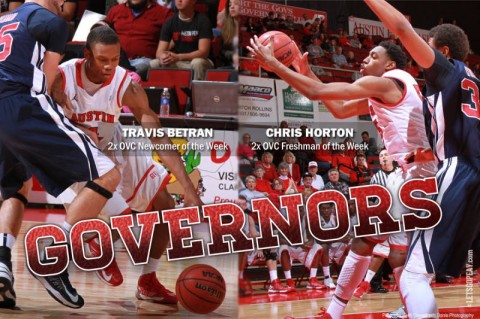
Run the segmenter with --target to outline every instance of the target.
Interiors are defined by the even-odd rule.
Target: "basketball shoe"
[[[45,276],[41,276],[37,275],[32,272],[32,274],[45,288],[50,295],[54,299],[65,306],[72,308],[81,308],[84,304],[84,300],[77,292],[72,286],[69,279],[69,275],[67,269],[61,273],[57,275]]]
[[[366,281],[362,281],[358,287],[355,290],[353,295],[355,298],[362,299],[370,287],[370,283]]]
[[[401,319],[408,318],[408,316],[406,312],[405,307],[402,305],[396,310],[388,313],[384,315],[386,318],[393,319]]]
[[[123,276],[114,257],[113,261],[110,265],[103,269],[96,271],[96,274],[99,279],[108,285],[113,286],[120,286],[123,282]],[[101,248],[98,241],[98,238],[95,236],[86,241],[85,244],[86,253],[88,257],[99,257],[101,254]]]
[[[336,287],[336,286],[331,277],[328,277],[324,279],[324,283],[327,288],[331,289],[335,289]]]
[[[136,298],[140,300],[152,301],[156,303],[167,304],[177,304],[178,300],[175,294],[171,291],[165,288],[158,280],[155,272],[150,272],[152,273],[142,275],[139,277],[137,289],[136,294]]]
[[[295,291],[291,287],[282,285],[279,279],[278,278],[271,282],[271,283],[268,290],[268,293],[289,293]]]
[[[293,279],[289,278],[290,279],[286,279],[286,285],[295,291],[296,290],[295,285],[295,283]]]
[[[3,262],[0,262],[0,308],[14,308],[16,304],[16,296],[15,292],[13,288],[14,280],[13,274],[9,267]]]
[[[307,286],[305,287],[308,289],[319,290],[328,288],[326,286],[318,282],[318,279],[315,277],[311,277],[308,282]]]

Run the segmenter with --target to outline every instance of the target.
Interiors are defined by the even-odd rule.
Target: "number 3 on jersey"
[[[480,111],[479,92],[479,88],[475,82],[467,78],[462,80],[461,85],[462,89],[470,93],[470,97],[468,99],[468,103],[462,103],[462,112],[467,116],[471,118],[475,118],[480,120]],[[467,98],[462,100],[467,101]]]
[[[17,30],[18,26],[19,26],[19,22],[14,23],[3,26],[0,30],[0,62],[5,61],[11,53],[11,49],[13,38],[11,34],[7,33],[8,32],[12,31]]]

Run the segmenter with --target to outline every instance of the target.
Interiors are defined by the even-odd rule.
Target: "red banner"
[[[267,16],[270,11],[274,12],[276,15],[282,13],[286,16],[293,16],[295,23],[300,23],[304,20],[303,15],[306,14],[307,20],[312,20],[320,16],[320,19],[325,21],[325,25],[327,25],[327,12],[307,9],[267,2],[255,0],[241,0],[241,15],[244,16],[254,17],[258,17],[262,18]]]

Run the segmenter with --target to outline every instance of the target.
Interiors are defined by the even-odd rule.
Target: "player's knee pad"
[[[5,196],[4,200],[8,200],[9,199],[14,198],[21,201],[25,206],[26,204],[27,206],[28,202],[27,198],[23,195],[18,192],[8,196]]]
[[[113,196],[112,192],[109,191],[96,183],[92,181],[88,181],[86,185],[84,186],[94,191],[107,199],[109,199]]]
[[[271,260],[272,260],[276,261],[277,259],[277,253],[275,252],[267,252],[264,254],[266,261]]]

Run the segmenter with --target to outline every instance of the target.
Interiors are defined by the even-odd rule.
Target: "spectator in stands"
[[[297,190],[295,181],[290,177],[289,169],[289,165],[285,162],[281,162],[278,166],[278,177],[283,183],[283,188],[284,194],[289,194],[298,193],[298,190]]]
[[[361,135],[362,139],[362,144],[364,145],[365,149],[365,154],[368,156],[377,155],[378,153],[377,144],[375,138],[372,137],[372,138],[369,137],[369,133],[367,131],[363,131]]]
[[[307,172],[303,174],[302,178],[301,185],[297,186],[297,188],[298,192],[302,193],[307,190],[311,191],[312,193],[317,191],[320,189],[317,189],[312,185],[313,181],[313,175],[308,172]]]
[[[320,35],[316,35],[312,37],[311,43],[307,48],[309,55],[309,57],[313,58],[317,58],[325,56],[324,55],[323,49],[321,47],[322,41],[321,43]]]
[[[314,157],[314,153],[313,149],[315,148],[317,143],[316,142],[314,138],[314,137],[306,135],[307,126],[303,124],[300,128],[302,134],[298,139],[299,144],[303,145],[307,145],[313,150],[309,150],[297,151],[296,154],[297,162],[300,168],[300,170],[303,174],[305,167],[306,163],[313,159]]]
[[[270,181],[264,179],[265,171],[264,167],[261,165],[256,165],[254,171],[254,175],[256,178],[256,185],[255,190],[256,190],[263,193],[267,196],[272,190]]]
[[[105,20],[112,26],[119,36],[121,46],[126,52],[131,64],[142,78],[146,81],[151,59],[155,59],[155,55],[160,37],[161,31],[167,19],[173,16],[173,11],[162,6],[151,0],[127,0],[124,4],[120,4],[112,7],[109,11]]]
[[[217,18],[216,16],[217,24],[217,29],[221,29],[222,26],[225,19],[226,14],[227,0],[220,0],[218,1],[217,14]],[[162,1],[164,0],[160,0]]]
[[[351,46],[350,41],[349,41],[347,33],[342,29],[339,29],[339,33],[338,42],[340,46]]]
[[[313,58],[310,66],[312,70],[312,71],[317,77],[320,76],[332,76],[332,73],[330,72],[326,72],[320,65],[319,67],[320,62],[318,61],[321,59],[317,58]]]
[[[477,78],[480,78],[480,64],[478,63],[476,64],[475,65],[472,71],[473,71]]]
[[[268,152],[264,152],[261,157],[261,162],[257,162],[256,165],[260,165],[264,168],[265,172],[264,178],[270,182],[274,179],[278,177],[278,174],[275,166],[273,163],[273,157],[272,153]]]
[[[368,50],[369,50],[373,48],[375,44],[373,40],[371,35],[367,35],[365,39],[364,39],[362,43],[362,47]]]
[[[173,11],[175,11],[175,9],[174,0],[156,0],[156,2],[160,5],[169,9]],[[224,8],[223,7],[221,8],[222,5],[224,6],[225,4],[225,0],[221,0],[219,3],[219,8],[220,8],[222,9],[218,10],[219,12],[223,11]],[[224,20],[220,19],[222,21],[218,24],[221,26],[221,22]],[[217,25],[218,23],[218,17],[217,19]]]
[[[351,158],[353,161],[358,152],[355,149],[355,144],[352,138],[348,137],[346,137],[343,142],[343,143],[345,146],[345,154]]]
[[[346,57],[347,62],[349,67],[355,68],[360,66],[360,63],[356,61],[354,52],[350,50],[350,51],[347,52]]]
[[[330,169],[332,164],[333,158],[333,152],[329,141],[329,137],[322,137],[320,146],[315,152],[315,158],[318,163],[319,167],[318,168],[322,174]]]
[[[156,54],[157,59],[150,62],[152,67],[164,67],[189,68],[193,69],[195,80],[205,80],[206,70],[214,67],[212,60],[208,58],[211,54],[211,44],[213,36],[211,24],[209,20],[206,16],[195,11],[195,0],[176,0],[176,6],[178,10],[175,15],[166,21],[162,30]]]
[[[314,33],[314,29],[312,24],[309,22],[308,21],[302,31],[304,35],[302,41],[302,42],[306,44],[310,44]]]
[[[323,178],[319,175],[317,174],[318,170],[318,166],[317,162],[313,161],[310,161],[308,165],[308,173],[311,175],[312,179],[312,187],[317,190],[322,190],[324,187],[324,183]],[[301,184],[302,186],[303,184],[303,179]]]
[[[252,199],[259,198],[265,198],[266,196],[265,194],[256,190],[255,191],[256,183],[256,179],[254,176],[250,175],[245,178],[245,184],[246,188],[241,190],[240,189],[239,196],[240,196],[244,197],[247,201],[247,206],[250,211],[252,210],[251,201]]]
[[[256,157],[256,153],[252,148],[253,143],[251,142],[251,138],[250,134],[246,133],[242,136],[242,143],[238,145],[237,152],[238,156],[245,158],[253,164],[257,159]]]
[[[247,56],[250,59],[241,59],[240,61],[239,70],[240,74],[255,76],[259,76],[260,69],[260,65],[259,64],[252,56],[253,55],[250,51],[249,53],[248,51]]]
[[[331,40],[331,52],[332,54],[336,53],[337,49],[338,46],[339,48],[338,42],[337,44],[337,39],[334,37],[332,37]]]
[[[366,156],[362,154],[358,154],[356,158],[357,162],[357,165],[355,166],[353,171],[351,171],[350,176],[350,185],[352,186],[365,185],[369,184],[370,181],[373,175],[373,172],[368,168],[366,168]]]
[[[262,23],[264,27],[265,27],[267,31],[274,30],[274,25],[275,15],[273,11],[270,11],[266,17],[264,19],[263,17]]]
[[[283,161],[288,165],[289,173],[289,177],[290,177],[294,180],[295,184],[299,184],[301,177],[300,168],[298,164],[296,163],[296,159],[295,155],[291,152],[290,151],[286,151],[283,157]]]
[[[362,45],[358,37],[358,34],[356,33],[355,32],[349,42],[351,44],[348,44],[352,47],[360,49],[362,46]]]
[[[252,33],[256,33],[256,27],[254,23],[254,19],[251,17],[247,17],[244,26],[246,31]]]
[[[225,11],[225,18],[221,28],[221,35],[219,60],[222,67],[227,68],[235,69],[234,59],[234,55],[238,53],[238,41],[239,43],[238,34],[239,29],[240,9],[240,0],[227,0]]]
[[[339,179],[340,177],[338,169],[335,166],[328,171],[328,180],[329,180],[325,185],[324,190],[334,189],[340,192],[348,199],[349,197],[349,187],[347,183]]]
[[[322,33],[321,38],[323,37],[323,41],[321,46],[324,51],[324,53],[328,53],[329,54],[333,53],[332,49],[331,40],[329,37],[325,36],[325,34],[323,34]]]
[[[354,167],[352,158],[346,154],[346,147],[344,143],[339,143],[339,150],[333,155],[332,166],[338,168],[340,174],[340,178],[345,181],[348,182],[350,178],[350,173],[353,169]]]
[[[337,46],[335,50],[335,52],[332,56],[332,58],[333,66],[337,68],[341,68],[348,65],[348,63],[344,54],[343,53],[343,48],[339,46]]]
[[[271,190],[269,194],[268,193],[268,197],[277,208],[280,209],[280,201],[279,197],[283,195],[284,195],[283,186],[284,188],[284,182],[279,178],[274,178],[271,184]]]
[[[308,23],[312,23],[313,21],[313,20],[308,18],[307,14],[303,14],[298,23],[304,26]]]
[[[285,23],[285,29],[292,31],[296,30],[295,29],[294,17],[290,15],[289,14],[286,18]]]

